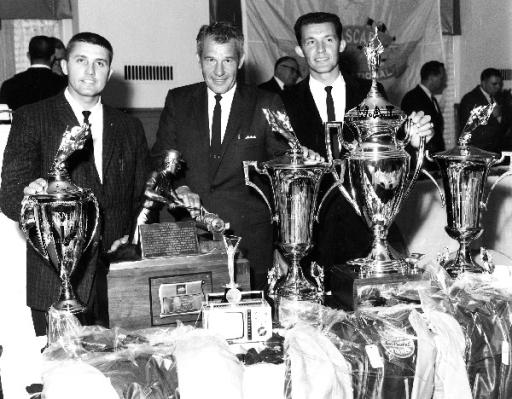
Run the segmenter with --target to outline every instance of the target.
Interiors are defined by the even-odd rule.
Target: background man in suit
[[[168,92],[157,133],[157,139],[151,154],[156,157],[165,150],[172,148],[181,152],[186,163],[184,174],[177,182],[177,193],[195,207],[199,206],[199,196],[206,208],[230,223],[232,233],[243,237],[239,248],[250,261],[251,273],[251,284],[253,289],[265,289],[267,284],[267,271],[272,265],[273,230],[268,208],[255,190],[245,185],[242,161],[247,160],[266,161],[285,151],[287,147],[271,129],[262,111],[263,108],[284,108],[278,95],[236,82],[237,74],[244,62],[243,37],[240,29],[227,23],[218,22],[201,28],[197,36],[197,54],[204,81],[199,83],[173,89]],[[262,179],[261,186],[268,186],[268,182]],[[256,175],[253,181],[260,181]]]
[[[64,89],[67,84],[67,79],[52,72],[51,67],[54,56],[54,45],[52,39],[46,36],[35,36],[30,41],[28,55],[31,65],[28,69],[15,75],[11,78],[5,81],[0,89],[0,103],[6,103],[13,111],[23,105],[30,104],[55,95]]]
[[[319,12],[306,14],[298,18],[294,28],[298,44],[294,51],[306,60],[310,70],[310,75],[284,93],[282,97],[293,127],[302,144],[325,157],[326,153],[323,123],[327,121],[342,121],[346,111],[358,105],[366,96],[370,87],[370,82],[355,78],[349,75],[342,75],[339,68],[339,53],[343,51],[346,44],[342,37],[342,26],[338,16],[328,13]],[[370,252],[371,236],[367,226],[346,201],[339,192],[327,198],[316,233],[316,245],[310,257],[325,267],[343,263],[350,259],[365,256]],[[428,116],[413,113],[411,117],[417,126],[412,145],[418,145],[420,136],[431,137],[432,131]],[[403,244],[398,231],[390,230],[390,242],[400,249]],[[325,177],[324,184],[328,187],[331,182]]]
[[[266,90],[279,94],[286,88],[288,88],[294,85],[300,77],[300,72],[298,64],[295,58],[288,56],[280,57],[275,63],[274,70],[274,76],[269,80],[259,85],[260,88]]]
[[[414,89],[405,94],[401,104],[401,109],[408,114],[414,111],[423,111],[426,115],[430,115],[434,128],[434,135],[427,145],[427,149],[432,153],[443,151],[445,147],[443,136],[444,122],[441,110],[435,96],[441,94],[446,87],[446,72],[443,63],[436,61],[429,61],[423,65],[420,71],[421,81]],[[428,162],[427,166],[430,168],[436,168],[435,164]]]
[[[73,36],[68,45],[66,58],[62,64],[64,72],[69,77],[69,84],[64,92],[43,101],[20,108],[15,114],[4,157],[0,203],[3,212],[12,220],[19,220],[21,199],[26,195],[44,192],[48,183],[40,176],[46,176],[52,164],[65,129],[82,123],[87,114],[91,127],[93,147],[75,152],[67,164],[72,181],[81,187],[91,189],[100,203],[100,219],[99,234],[102,240],[83,256],[73,282],[78,298],[94,310],[97,323],[105,323],[106,283],[106,271],[97,260],[103,249],[108,249],[115,240],[129,233],[144,189],[149,170],[149,152],[144,132],[140,121],[102,103],[100,95],[112,73],[111,64],[113,52],[111,44],[103,37],[93,33],[85,32]],[[32,310],[36,334],[45,335],[45,312],[58,296],[60,284],[58,273],[39,256],[31,247],[27,245],[27,304]],[[93,280],[98,289],[95,296]]]
[[[486,105],[492,102],[498,102],[486,125],[478,127],[472,134],[471,144],[482,149],[493,152],[499,152],[503,149],[507,124],[507,115],[502,114],[502,105],[497,101],[503,86],[502,78],[500,73],[497,69],[491,68],[487,68],[481,74],[481,83],[471,91],[462,97],[459,109],[459,118],[461,132],[464,127],[469,117],[471,111],[475,106]]]

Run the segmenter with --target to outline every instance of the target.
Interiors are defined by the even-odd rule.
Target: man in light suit
[[[30,104],[55,95],[64,89],[67,84],[67,79],[53,72],[51,66],[55,58],[54,51],[55,48],[52,39],[46,36],[36,36],[30,39],[28,55],[31,65],[28,69],[15,75],[3,83],[0,89],[0,103],[8,104],[11,110],[15,110],[23,105]]]
[[[99,245],[94,246],[83,256],[72,281],[79,299],[88,306],[92,321],[98,323],[106,323],[106,282],[106,269],[96,260],[103,250],[108,250],[114,241],[129,233],[141,200],[149,169],[149,152],[142,124],[137,120],[101,102],[101,93],[111,75],[112,47],[106,39],[94,33],[84,32],[74,36],[68,44],[66,58],[62,63],[63,70],[70,80],[65,91],[56,96],[21,108],[15,113],[4,157],[0,203],[3,212],[12,220],[19,220],[21,199],[26,195],[44,192],[48,186],[44,177],[49,171],[66,128],[82,124],[84,120],[84,111],[90,112],[88,118],[91,126],[92,146],[76,152],[68,159],[67,168],[73,182],[83,188],[90,188],[97,198],[100,206]],[[58,296],[61,279],[53,266],[47,264],[29,245],[27,251],[27,304],[32,310],[36,334],[45,335],[45,312]]]
[[[274,76],[269,80],[259,85],[259,88],[279,94],[284,90],[294,85],[300,77],[300,70],[297,61],[293,57],[287,56],[283,56],[276,61],[274,67]]]
[[[342,37],[342,26],[338,16],[330,13],[316,12],[303,15],[296,22],[294,29],[298,44],[295,49],[297,55],[305,59],[310,71],[310,75],[282,94],[282,98],[294,129],[301,143],[322,156],[326,157],[325,137],[323,123],[327,121],[342,121],[346,112],[360,103],[366,96],[370,88],[370,82],[347,75],[342,74],[339,67],[339,55],[344,49],[346,44]],[[371,247],[371,235],[367,226],[338,191],[334,195],[330,195],[324,205],[320,221],[316,229],[316,244],[310,258],[327,268],[343,263],[348,260],[368,255]],[[412,113],[411,117],[417,126],[412,145],[418,145],[420,136],[431,137],[432,127],[429,121],[430,117]],[[390,229],[390,242],[396,247],[404,247],[399,231]],[[329,115],[326,87],[330,91],[332,102],[332,111],[335,115]],[[323,180],[324,188],[330,185],[329,177]]]
[[[446,72],[443,63],[436,61],[429,61],[423,65],[420,71],[421,83],[404,95],[401,104],[401,109],[408,114],[414,111],[423,111],[426,115],[430,115],[434,130],[434,135],[426,147],[432,155],[437,152],[444,151],[445,147],[443,136],[444,124],[443,116],[435,95],[440,95],[446,87]],[[436,165],[429,162],[426,166],[437,169]]]
[[[262,111],[263,108],[283,109],[281,99],[275,94],[236,82],[237,74],[244,62],[243,37],[240,29],[227,23],[218,22],[201,28],[197,36],[197,54],[204,82],[169,90],[160,119],[157,140],[151,152],[154,157],[171,148],[181,152],[186,163],[184,174],[178,183],[177,193],[193,207],[199,207],[199,197],[206,209],[216,213],[230,224],[232,233],[242,237],[240,248],[245,257],[249,258],[251,271],[251,285],[253,289],[266,289],[267,270],[272,266],[273,231],[267,206],[254,189],[245,185],[242,162],[246,160],[265,161],[283,153],[288,147],[271,129]],[[268,188],[268,182],[254,175],[254,181]]]

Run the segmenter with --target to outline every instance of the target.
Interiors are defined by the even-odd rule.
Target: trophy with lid
[[[348,265],[356,271],[359,279],[378,278],[395,275],[406,276],[415,273],[408,260],[391,252],[387,240],[388,230],[417,179],[423,162],[425,149],[425,138],[421,138],[416,165],[412,168],[411,157],[405,149],[410,140],[412,124],[404,112],[386,100],[378,88],[377,83],[378,70],[380,65],[380,56],[384,49],[375,31],[364,48],[372,79],[371,89],[362,103],[347,112],[344,121],[349,131],[354,132],[352,140],[348,140],[342,134],[339,139],[340,143],[349,152],[346,156],[348,179],[346,187],[340,187],[342,194],[369,226],[373,236],[372,248],[367,257],[349,261]],[[327,141],[328,148],[331,142]]]
[[[82,255],[93,241],[98,223],[99,217],[99,209],[97,200],[91,190],[81,188],[72,183],[65,164],[68,158],[76,151],[82,149],[90,131],[89,125],[85,124],[65,131],[48,177],[48,186],[46,192],[27,196],[23,199],[20,220],[20,225],[29,243],[48,263],[54,267],[61,280],[60,296],[50,309],[78,314],[84,311],[85,307],[76,296],[69,280],[76,269]],[[52,321],[48,320],[49,329],[48,334],[49,340],[55,333],[51,331]]]
[[[305,278],[300,263],[302,259],[313,246],[312,237],[313,223],[316,218],[315,212],[320,182],[324,174],[331,171],[335,165],[327,162],[313,162],[306,159],[299,142],[292,129],[286,114],[279,111],[265,110],[266,117],[273,129],[283,135],[287,140],[291,148],[281,157],[265,162],[243,161],[246,185],[252,187],[262,196],[272,215],[271,221],[277,223],[279,235],[278,245],[287,261],[287,270],[283,275],[277,267],[270,272],[270,284],[271,290],[275,295],[280,313],[283,304],[288,303],[291,308],[299,309],[302,303],[320,303],[323,299],[323,286],[322,271],[318,268],[314,268],[315,284]],[[250,180],[250,172],[251,168],[260,174],[267,176],[270,181],[273,200],[273,208],[261,189]],[[326,197],[338,183],[337,182],[325,193]]]
[[[442,265],[452,277],[456,277],[461,273],[466,272],[481,273],[488,270],[475,262],[471,254],[471,242],[476,239],[484,232],[480,222],[481,211],[485,209],[491,192],[502,179],[512,174],[511,168],[499,176],[485,195],[485,185],[491,167],[502,162],[510,153],[503,153],[501,157],[497,154],[479,149],[468,144],[472,137],[472,133],[478,126],[487,124],[495,105],[494,103],[476,107],[472,110],[455,148],[435,154],[431,157],[427,154],[428,159],[434,158],[440,169],[443,182],[446,206],[447,224],[445,229],[449,236],[458,241],[459,247],[454,256],[447,256]]]

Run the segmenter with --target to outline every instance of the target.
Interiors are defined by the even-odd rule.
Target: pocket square
[[[242,138],[244,139],[256,139],[256,135],[248,135],[244,137]]]

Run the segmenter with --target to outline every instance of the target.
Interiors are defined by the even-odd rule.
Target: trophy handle
[[[441,202],[441,206],[444,207],[445,207],[445,198],[443,193],[439,185],[435,179],[427,170],[423,169],[421,169],[421,172],[425,175],[433,182],[437,189],[440,196]],[[430,158],[427,150],[427,156],[426,154],[427,159],[431,160],[433,158]]]
[[[22,206],[21,208],[19,225],[25,236],[33,249],[43,257],[47,262],[51,263],[51,260],[47,251],[43,250],[45,249],[43,240],[41,236],[41,233],[36,224],[36,219],[37,215],[34,213],[36,209],[34,200],[29,197],[30,196],[25,196],[22,201]],[[35,231],[39,245],[40,246],[35,245],[30,237],[31,231]]]
[[[250,180],[249,172],[249,168],[252,166],[258,173],[266,175],[270,181],[272,181],[269,174],[265,168],[262,169],[258,167],[258,161],[243,161],[243,165],[245,180],[245,184],[253,188],[258,192],[265,202],[268,208],[271,215],[271,223],[276,220],[274,215],[270,204],[267,198],[260,188]],[[271,185],[272,194],[275,195],[274,190],[272,184]]]
[[[99,204],[95,196],[92,192],[89,192],[87,198],[88,201],[92,201],[94,205],[95,209],[95,214],[94,227],[90,236],[87,243],[84,246],[82,253],[83,253],[88,249],[90,245],[93,241],[96,235],[97,228],[99,223]]]
[[[407,198],[418,177],[422,167],[425,156],[425,150],[426,138],[421,136],[419,147],[417,160],[415,168],[413,174],[409,180],[407,187],[402,196],[403,199]]]
[[[491,194],[494,189],[500,181],[507,177],[512,176],[512,164],[509,163],[509,165],[508,170],[501,174],[491,187],[488,192],[485,198],[486,199],[482,201],[482,207],[485,209],[487,206],[488,201]],[[512,162],[512,152],[504,151],[499,159],[495,161],[492,165],[501,163],[502,162],[508,157],[510,162]]]

